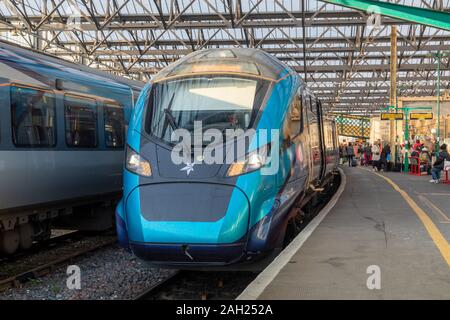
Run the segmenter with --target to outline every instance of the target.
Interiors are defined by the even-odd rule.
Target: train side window
[[[303,133],[304,129],[304,123],[305,119],[304,114],[304,100],[302,94],[299,93],[297,96],[298,98],[299,110],[299,114],[300,120],[299,118],[300,124],[300,128],[299,133]]]
[[[96,100],[87,98],[67,95],[64,98],[65,120],[66,144],[71,147],[97,147],[97,124],[96,126],[97,115]]]
[[[124,121],[124,111],[122,106],[111,104],[105,104],[104,110],[105,136],[105,143],[107,147],[116,148],[122,148],[124,145],[125,134]]]
[[[286,126],[287,126],[286,130],[288,130],[291,137],[293,137],[299,134],[300,133],[301,125],[300,127],[301,114],[300,116],[301,106],[300,97],[297,95],[295,95],[289,107],[287,119],[286,117]]]
[[[310,96],[308,96],[307,99],[309,108],[308,109],[308,115],[310,123],[312,122],[316,122],[317,120],[316,103],[316,99]]]
[[[303,125],[304,125],[308,124],[309,127],[308,111],[309,111],[308,96],[302,94],[301,98],[302,100],[302,109]]]
[[[11,86],[10,92],[11,98],[11,116],[13,141],[16,146],[49,147],[55,146],[56,142],[55,119],[55,97],[53,93],[49,91],[17,86]]]

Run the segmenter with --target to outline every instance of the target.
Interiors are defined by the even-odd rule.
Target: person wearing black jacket
[[[350,141],[346,149],[347,153],[347,157],[349,162],[349,167],[353,166],[352,165],[352,162],[355,155],[354,152],[354,148],[351,142]]]
[[[448,152],[447,151],[447,146],[448,145],[445,144],[441,145],[439,154],[435,162],[431,171],[432,176],[432,180],[429,181],[432,183],[439,183],[441,170],[442,171],[444,169],[444,165],[445,161],[450,161],[450,156]]]
[[[388,167],[388,159],[390,155],[390,151],[391,152],[389,144],[387,144],[382,150],[380,158],[381,166],[381,171],[387,171]]]

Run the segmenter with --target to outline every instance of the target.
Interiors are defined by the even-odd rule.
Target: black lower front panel
[[[238,243],[219,245],[191,244],[187,245],[175,244],[159,244],[137,243],[131,243],[130,246],[135,255],[144,260],[152,263],[159,264],[229,264],[238,261],[243,257],[245,248],[245,243]]]
[[[200,183],[162,183],[164,184],[145,185],[140,187],[140,197],[142,213],[143,217],[149,221],[180,221],[203,222],[214,222],[224,217],[227,211],[230,199],[234,189],[232,186],[218,184]]]

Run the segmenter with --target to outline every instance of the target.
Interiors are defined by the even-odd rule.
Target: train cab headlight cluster
[[[135,151],[128,146],[127,145],[126,156],[126,169],[132,172],[142,176],[150,177],[152,174],[151,166],[149,162],[142,157]]]
[[[244,159],[236,161],[232,164],[228,170],[227,175],[229,177],[251,172],[259,169],[268,163],[269,156],[270,152],[270,144],[266,144],[258,149],[246,155]]]

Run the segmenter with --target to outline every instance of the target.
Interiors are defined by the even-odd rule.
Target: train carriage
[[[33,241],[50,237],[50,225],[59,221],[60,226],[81,229],[100,229],[112,224],[112,220],[104,207],[87,215],[85,220],[72,214],[79,208],[89,212],[89,205],[98,201],[115,202],[121,195],[125,134],[128,120],[131,114],[136,94],[142,87],[141,83],[117,77],[83,66],[61,60],[4,43],[0,43],[0,231],[0,253],[12,253],[19,248],[28,249]]]
[[[120,242],[131,249],[137,256],[153,265],[182,268],[227,267],[256,261],[275,252],[284,244],[288,222],[294,219],[292,205],[306,202],[327,184],[338,163],[337,140],[334,122],[325,118],[322,114],[320,102],[306,87],[298,74],[275,58],[262,51],[253,49],[210,49],[192,53],[161,71],[142,91],[133,114],[128,133],[124,179],[124,195],[116,210],[116,221]],[[246,138],[244,153],[236,152],[238,143]],[[181,150],[185,161],[178,161],[174,155]],[[241,132],[227,140],[229,130]],[[208,161],[213,148],[216,162]],[[196,124],[200,123],[202,127],[196,132]],[[245,134],[250,131],[254,134],[249,136]]]

